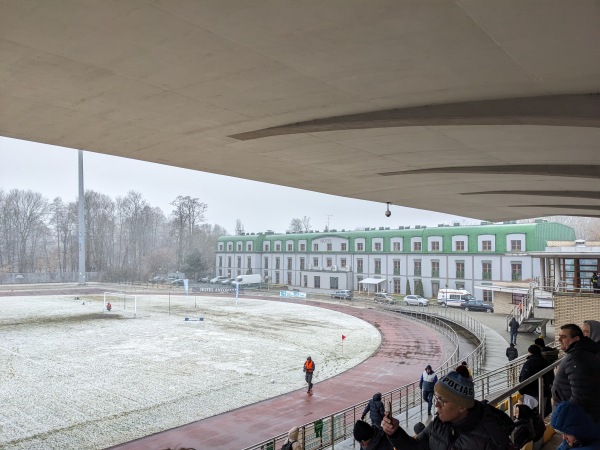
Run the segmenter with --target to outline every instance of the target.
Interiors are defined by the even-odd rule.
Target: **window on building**
[[[308,277],[307,275],[303,275],[303,286],[306,287],[307,287],[308,281]]]
[[[421,264],[421,260],[414,260],[414,275],[417,276],[421,276],[421,271],[422,267]]]
[[[219,262],[218,266],[221,267],[223,266],[223,257],[221,256],[219,256]]]
[[[313,258],[313,268],[315,268],[319,266],[318,258]]]
[[[275,268],[276,270],[281,268],[280,265],[280,259],[281,258],[277,257],[275,259]]]
[[[440,274],[440,265],[439,261],[432,261],[431,264],[431,276],[437,278],[439,278]]]
[[[264,277],[265,282],[268,282],[268,270],[264,270],[263,279]]]
[[[345,258],[341,258],[340,260],[340,264],[343,268],[347,267],[347,259]]]
[[[338,277],[330,277],[330,289],[338,289],[339,287],[338,281]]]
[[[301,271],[305,270],[305,258],[300,258],[300,269]]]
[[[250,269],[251,269],[252,265],[251,263],[252,259],[251,257],[247,257],[247,268]]]
[[[438,241],[432,241],[431,244],[431,250],[434,251],[439,251],[440,249],[440,242]]]
[[[341,243],[341,251],[347,251],[347,243]]]
[[[381,259],[378,258],[374,260],[374,266],[375,274],[381,274],[382,264]]]
[[[237,267],[241,267],[242,265],[242,260],[241,256],[238,256],[237,259]]]
[[[511,240],[511,251],[521,251],[522,249],[521,244],[521,240]]]
[[[381,251],[382,249],[382,243],[380,242],[375,242],[374,246],[375,246],[374,250],[377,251]]]
[[[227,267],[232,267],[232,258],[230,257],[228,257],[228,262]]]
[[[465,249],[465,242],[461,240],[462,241],[456,241],[455,244],[455,251],[464,251]]]
[[[482,251],[492,251],[492,241],[490,240],[483,240],[482,243]]]
[[[363,273],[363,259],[361,258],[359,259],[357,259],[357,273]]]
[[[300,251],[306,251],[306,244],[302,243],[301,245],[300,243]]]
[[[491,280],[492,278],[492,263],[490,262],[486,261],[482,262],[482,279],[485,280]]]
[[[363,290],[362,284],[358,284],[362,281],[363,281],[364,277],[362,276],[357,276],[356,278],[357,282],[357,286],[359,286],[359,289],[362,290]]]
[[[268,252],[270,250],[270,246],[269,243],[265,243],[264,246],[264,251]]]
[[[293,245],[292,243],[288,243],[287,246],[287,251],[289,252],[293,251]]]
[[[279,252],[280,250],[281,252],[281,244],[277,243],[279,244],[275,244],[275,251]]]
[[[316,288],[320,288],[320,276],[315,276],[314,279],[314,287]]]
[[[292,281],[292,274],[291,272],[287,272],[287,283],[288,285],[292,285],[293,284]]]
[[[327,243],[327,251],[332,251],[332,243]]]
[[[247,246],[247,251],[252,251],[252,243],[248,243]]]
[[[292,258],[287,258],[287,270],[292,270]]]
[[[237,251],[241,251],[242,249],[242,245],[243,244],[239,243],[237,245]]]
[[[330,268],[331,266],[332,268],[332,258],[326,258],[326,267]]]
[[[511,265],[511,273],[512,281],[522,281],[522,266],[521,262],[512,262]]]
[[[264,268],[267,269],[269,268],[269,261],[268,257],[265,257],[264,260]]]
[[[276,284],[280,284],[281,280],[280,282],[280,272],[275,272],[275,282]]]
[[[394,259],[393,262],[393,274],[396,275],[400,275],[400,260],[398,259]]]
[[[227,248],[228,246],[228,251],[232,251],[232,244],[228,244],[228,245]]]
[[[465,284],[466,283],[457,281],[455,284],[457,290],[464,290],[465,288]]]
[[[399,278],[394,278],[393,281],[393,293],[400,293],[401,291],[401,279]]]
[[[241,270],[239,269],[237,269],[237,274],[238,276],[241,275]]]
[[[401,251],[401,243],[399,242],[393,242],[393,250],[396,251]]]
[[[356,243],[357,248],[355,249],[358,251],[364,251],[364,243],[360,242]]]
[[[462,261],[457,261],[456,264],[456,278],[465,278],[465,263]]]
[[[418,241],[414,241],[416,242],[413,242],[413,251],[418,252],[420,252],[422,249],[422,243]]]
[[[313,243],[313,251],[318,251],[318,243]]]
[[[493,301],[493,291],[489,290],[483,290],[482,293],[482,297],[484,301],[491,302]]]
[[[219,244],[219,251],[223,251],[224,246],[222,245],[224,244]]]

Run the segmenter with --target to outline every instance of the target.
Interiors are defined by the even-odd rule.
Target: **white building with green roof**
[[[480,225],[424,227],[374,228],[357,231],[332,230],[321,232],[276,234],[271,231],[261,233],[219,237],[217,244],[216,263],[217,275],[234,277],[241,274],[259,273],[271,283],[288,285],[290,289],[327,292],[339,289],[365,290],[369,292],[385,291],[398,294],[421,293],[426,297],[435,297],[439,288],[466,289],[487,300],[492,300],[493,292],[482,289],[483,294],[474,291],[475,286],[492,285],[496,282],[517,281],[532,279],[540,276],[540,266],[530,253],[544,251],[547,241],[575,240],[575,231],[565,225],[538,220],[534,223],[520,224],[511,223],[493,224],[484,222]]]

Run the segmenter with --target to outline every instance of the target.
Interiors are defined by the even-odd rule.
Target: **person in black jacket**
[[[584,335],[580,327],[575,324],[567,324],[560,327],[559,340],[561,349],[566,353],[565,357],[561,360],[552,389],[552,396],[555,404],[566,401],[582,406],[591,417],[595,423],[600,423],[600,345]]]
[[[549,366],[549,364],[542,356],[540,347],[537,345],[531,345],[528,349],[529,355],[521,370],[519,377],[519,382],[522,382]],[[540,403],[539,394],[539,381],[535,380],[518,391],[523,395],[533,397],[535,400],[534,404]],[[541,404],[545,404],[545,399],[551,395],[551,389],[554,376],[553,372],[551,371],[542,377],[544,384],[544,397]],[[525,401],[528,406],[532,407],[532,403]]]
[[[534,440],[536,433],[533,424],[533,410],[524,404],[516,404],[514,407],[514,417],[515,429],[513,433],[513,442],[517,448],[521,448],[527,443]]]
[[[409,450],[446,450],[450,448],[454,450],[508,450],[510,443],[510,435],[514,427],[512,420],[503,412],[485,403],[474,399],[474,389],[473,382],[453,370],[440,378],[434,389],[437,414],[433,420],[414,438],[410,436],[400,427],[398,419],[385,417],[382,423],[383,431],[389,435],[390,440],[396,449]]]
[[[518,356],[518,351],[514,343],[511,343],[509,347],[506,350],[506,355],[508,359],[508,361],[511,361],[517,358]]]
[[[376,392],[366,406],[361,417],[363,421],[367,413],[370,413],[371,424],[375,426],[380,427],[385,413],[385,408],[383,402],[381,401],[382,397],[382,393]]]

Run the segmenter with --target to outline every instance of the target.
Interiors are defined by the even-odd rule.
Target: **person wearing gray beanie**
[[[388,434],[392,443],[396,449],[411,450],[438,450],[451,448],[455,450],[494,449],[509,449],[510,437],[514,424],[507,414],[483,402],[475,400],[473,382],[456,371],[452,371],[441,377],[434,387],[435,394],[434,398],[437,414],[433,420],[414,438],[410,436],[400,427],[398,419],[385,417],[382,425],[383,431]]]

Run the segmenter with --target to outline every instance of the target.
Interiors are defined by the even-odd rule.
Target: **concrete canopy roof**
[[[554,215],[600,216],[600,3],[596,1],[536,0],[374,1],[171,1],[167,0],[85,1],[10,0],[3,2],[0,18],[0,135],[205,171],[348,197],[419,208],[494,221]]]

